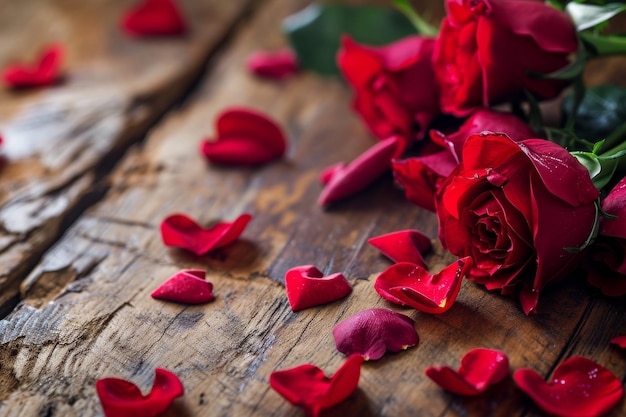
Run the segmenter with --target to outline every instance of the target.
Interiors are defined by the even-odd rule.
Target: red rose
[[[431,61],[434,44],[434,39],[412,36],[386,46],[378,48],[363,46],[358,44],[348,37],[343,38],[343,46],[338,55],[338,64],[345,78],[355,91],[354,108],[361,116],[373,134],[382,140],[396,134],[412,140],[422,138],[430,122],[439,113],[438,90],[434,77]]]
[[[600,288],[605,295],[614,296],[621,296],[626,294],[626,176],[615,186],[602,202],[602,208],[606,213],[617,217],[601,218],[601,223],[599,236],[587,255],[585,264],[588,274],[587,278],[589,283]]]
[[[578,45],[574,26],[567,15],[539,1],[519,0],[447,0],[448,16],[443,20],[433,55],[433,63],[437,80],[441,88],[442,111],[460,116],[469,114],[475,108],[518,97],[525,88],[540,98],[553,98],[566,86],[562,81],[534,78],[529,73],[551,73],[569,64],[568,56],[577,51]]]
[[[459,257],[471,256],[475,262],[467,278],[484,285],[489,289],[500,289],[504,295],[521,285],[520,303],[527,315],[536,308],[540,290],[549,282],[563,277],[579,263],[581,252],[574,252],[566,248],[580,248],[591,234],[596,218],[595,201],[600,193],[594,186],[586,169],[564,149],[553,143],[539,138],[515,142],[505,135],[485,132],[468,138],[463,148],[463,161],[443,183],[436,196],[436,209],[439,221],[439,237],[444,247]]]

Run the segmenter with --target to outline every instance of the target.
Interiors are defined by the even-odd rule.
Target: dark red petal
[[[376,360],[382,357],[386,351],[397,352],[417,345],[420,340],[414,326],[414,320],[407,316],[385,308],[376,308],[363,311],[350,317],[336,325],[332,331],[337,349],[346,355],[361,354],[365,360]]]
[[[360,355],[351,355],[331,378],[326,377],[323,371],[315,366],[307,364],[286,370],[272,372],[269,379],[270,386],[288,401],[293,404],[304,409],[308,416],[318,417],[322,411],[330,408],[345,400],[357,388],[360,375],[360,369],[363,359]]]
[[[287,271],[285,278],[285,284],[288,301],[289,301],[292,311],[298,311],[310,307],[328,303],[335,301],[347,296],[353,290],[346,279],[341,273],[337,273],[324,277],[322,272],[318,270],[315,266],[308,265],[293,268]]]
[[[15,88],[41,87],[53,84],[60,79],[61,74],[60,72],[63,59],[65,53],[63,47],[58,44],[52,44],[43,49],[37,62],[33,65],[17,63],[10,65],[4,69],[2,76],[5,83],[9,86]]]
[[[205,303],[213,300],[214,296],[212,292],[213,284],[205,280],[206,272],[203,270],[195,270],[184,270],[177,273],[162,284],[150,294],[154,298],[177,302],[191,304],[196,304]]]
[[[163,242],[166,246],[170,246],[183,248],[193,252],[198,255],[226,246],[236,240],[244,230],[252,216],[248,214],[242,214],[236,220],[231,223],[223,223],[219,222],[207,229],[203,228],[192,219],[184,214],[175,214],[165,218],[161,224],[161,234]]]
[[[202,141],[200,149],[201,153],[211,162],[221,164],[248,165],[256,165],[266,163],[276,159],[282,157],[286,150],[286,141],[285,136],[278,124],[266,115],[252,109],[237,107],[224,110],[218,117],[216,121],[216,139],[209,141]]]
[[[509,371],[509,364],[507,356],[502,351],[482,348],[477,348],[469,351],[462,359],[460,369],[456,371],[447,366],[443,367],[430,367],[426,369],[426,375],[442,388],[447,391],[457,394],[467,396],[477,395],[485,391],[488,387],[501,381],[505,378]]]
[[[292,49],[288,48],[275,51],[257,51],[250,55],[246,62],[247,68],[252,72],[260,76],[275,79],[283,79],[295,74],[298,70],[298,63],[296,55]]]
[[[170,406],[174,399],[183,395],[184,389],[182,384],[176,375],[164,369],[159,368],[155,369],[155,377],[152,389],[148,395],[144,396],[136,385],[123,379],[113,378],[106,378],[96,381],[96,388],[104,413],[106,417],[153,417],[163,412]]]
[[[178,35],[185,33],[186,29],[186,24],[174,0],[145,0],[144,2],[126,12],[122,18],[121,25],[123,30],[127,33],[134,36],[155,36]]]
[[[381,251],[386,256],[395,262],[410,262],[421,266],[426,267],[422,254],[428,251],[431,247],[431,242],[429,237],[417,230],[409,229],[389,233],[368,239],[368,243]]]
[[[323,170],[320,174],[319,178],[321,183],[324,185],[328,184],[328,183],[336,173],[340,172],[345,169],[345,163],[341,162],[336,164],[335,164],[328,167]]]
[[[550,382],[545,382],[542,376],[532,369],[520,369],[515,372],[513,377],[518,387],[533,399],[539,408],[550,414],[563,417],[586,417],[599,416],[609,412],[621,399],[623,395],[623,387],[621,381],[611,372],[589,359],[577,356],[567,359],[557,367]]]
[[[440,314],[450,309],[455,301],[461,286],[463,278],[471,268],[472,260],[469,256],[458,260],[434,275],[430,275],[427,270],[418,265],[406,262],[397,263],[388,268],[380,274],[375,283],[375,290],[384,298],[397,304],[409,306],[421,311],[433,314]]]
[[[609,342],[612,344],[614,344],[620,347],[621,348],[626,348],[626,335],[624,336],[618,336],[614,338]]]

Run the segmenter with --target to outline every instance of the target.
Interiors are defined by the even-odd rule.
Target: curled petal
[[[609,342],[612,344],[614,344],[620,347],[621,348],[626,348],[626,335],[624,336],[618,336],[614,338]]]
[[[184,389],[182,384],[175,374],[164,369],[156,368],[155,377],[152,389],[148,395],[144,396],[136,385],[126,380],[115,378],[106,378],[96,381],[96,388],[104,413],[106,417],[153,417],[164,412],[170,406],[174,399],[183,395]]]
[[[469,351],[462,359],[460,368],[456,371],[447,366],[441,367],[428,367],[424,373],[438,385],[445,390],[459,395],[470,396],[477,395],[485,391],[488,387],[501,381],[505,378],[509,371],[509,362],[507,357],[503,352],[496,350],[481,348],[477,348]]]
[[[346,279],[341,273],[337,273],[324,277],[322,272],[314,266],[308,265],[293,268],[287,271],[285,278],[285,284],[288,301],[289,301],[292,311],[296,311],[315,306],[332,302],[347,296],[353,290]]]
[[[397,352],[417,345],[420,340],[414,326],[414,320],[407,316],[385,308],[376,308],[363,311],[352,316],[336,325],[332,330],[337,349],[346,355],[361,354],[365,360],[376,360],[382,357],[386,351]]]
[[[54,84],[61,78],[61,66],[65,52],[63,47],[57,43],[46,47],[41,53],[36,64],[29,64],[15,63],[5,68],[2,74],[2,78],[7,85],[14,88],[19,88],[40,87]]]
[[[226,246],[236,240],[244,230],[252,216],[248,214],[242,214],[236,220],[231,223],[217,223],[207,229],[203,228],[192,219],[184,214],[175,214],[165,218],[161,224],[161,234],[163,242],[167,246],[180,247],[188,250],[198,255]]]
[[[216,132],[217,136],[214,140],[201,142],[200,152],[211,162],[221,164],[244,165],[257,165],[269,162],[283,156],[286,150],[286,141],[285,136],[278,124],[266,115],[252,109],[235,107],[223,111],[218,117],[216,123]]]
[[[418,265],[406,262],[394,264],[381,273],[375,282],[375,290],[384,298],[394,303],[408,306],[427,313],[440,314],[451,308],[460,290],[463,278],[472,265],[471,257],[463,257],[434,275],[429,274],[426,269]]]
[[[273,372],[269,379],[270,386],[288,401],[293,404],[304,409],[308,416],[317,417],[322,411],[332,407],[343,401],[357,388],[360,375],[360,369],[363,359],[360,355],[352,355],[346,361],[335,373],[332,377],[328,378],[321,369],[315,366],[308,364],[286,370]]]
[[[174,275],[151,293],[151,296],[154,298],[189,304],[199,304],[211,301],[215,298],[212,292],[213,284],[205,280],[206,272],[203,270],[183,270]]]
[[[298,63],[296,55],[292,49],[287,48],[276,51],[257,51],[249,56],[246,63],[249,71],[260,76],[279,80],[287,78],[298,72]]]
[[[185,33],[186,29],[186,23],[174,0],[145,0],[144,2],[126,12],[122,18],[121,25],[123,30],[128,34],[134,36],[156,36],[179,35]]]
[[[603,415],[612,409],[621,399],[623,395],[623,387],[621,381],[611,372],[589,359],[577,356],[566,360],[557,367],[550,382],[545,382],[542,376],[532,369],[518,369],[513,376],[516,384],[523,391],[543,410],[556,416],[567,417],[589,417]]]
[[[421,266],[426,267],[422,254],[428,251],[431,247],[431,243],[430,238],[417,230],[409,229],[389,233],[368,239],[368,243],[381,251],[386,256],[395,262],[410,262]]]

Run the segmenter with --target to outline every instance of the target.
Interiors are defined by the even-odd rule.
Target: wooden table
[[[417,228],[436,238],[436,216],[409,204],[388,175],[366,191],[325,211],[315,204],[321,188],[317,178],[324,166],[350,160],[375,142],[349,108],[351,93],[341,82],[305,72],[285,82],[272,82],[249,75],[243,63],[252,50],[283,47],[280,19],[304,7],[305,0],[180,0],[192,30],[187,37],[152,40],[131,39],[118,29],[119,15],[134,2],[103,0],[1,0],[0,9],[0,68],[16,59],[32,58],[40,46],[54,39],[67,45],[66,80],[60,86],[32,91],[0,90],[0,132],[5,138],[0,187],[0,416],[102,416],[94,381],[104,377],[126,378],[148,392],[157,366],[177,373],[186,389],[165,416],[299,416],[304,414],[273,391],[267,382],[270,372],[312,362],[331,375],[346,359],[335,348],[331,330],[337,322],[370,307],[387,307],[414,317],[420,346],[364,364],[358,390],[325,416],[533,416],[542,414],[509,378],[480,397],[466,399],[443,392],[423,374],[427,365],[458,365],[462,354],[475,347],[499,348],[509,355],[512,370],[530,366],[547,377],[567,356],[582,355],[597,361],[623,379],[626,375],[626,354],[608,343],[612,337],[626,333],[624,301],[602,298],[577,281],[544,292],[538,316],[526,317],[515,300],[494,294],[466,281],[455,307],[439,317],[388,304],[372,290],[375,277],[391,263],[365,242],[370,237],[405,228]],[[244,105],[263,110],[279,121],[289,136],[289,150],[283,160],[254,169],[226,168],[207,164],[197,151],[200,140],[213,134],[215,116],[229,105]],[[240,213],[249,212],[255,217],[238,242],[201,258],[164,247],[159,234],[160,221],[173,212],[186,213],[205,224],[217,219],[232,220]],[[313,263],[326,273],[343,272],[353,287],[352,295],[342,301],[293,313],[286,299],[283,278],[289,268]],[[183,268],[203,268],[215,287],[216,301],[205,305],[188,306],[151,299],[150,293],[168,277]],[[615,65],[601,64],[590,71],[589,79],[606,81],[605,73],[623,77]],[[437,249],[427,260],[434,270],[451,261],[452,257]],[[610,416],[626,416],[624,400]],[[442,15],[442,5],[431,1],[435,16]]]

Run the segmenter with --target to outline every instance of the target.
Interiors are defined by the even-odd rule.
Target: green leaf
[[[336,65],[336,54],[340,45],[340,39],[343,34],[349,34],[356,42],[372,45],[384,45],[408,36],[416,34],[416,30],[403,14],[394,9],[371,6],[354,6],[337,4],[331,5],[312,4],[301,11],[287,18],[283,23],[283,29],[296,53],[300,64],[304,68],[315,71],[324,75],[338,75],[339,71]]]
[[[626,36],[622,35],[609,35],[611,36],[600,35],[596,33],[588,32],[581,32],[579,35],[590,57],[597,57],[622,54],[626,53]]]
[[[605,22],[626,9],[626,4],[622,3],[609,3],[605,5],[596,5],[570,2],[566,5],[565,9],[574,22],[578,31],[582,31],[593,27],[601,23]]]

